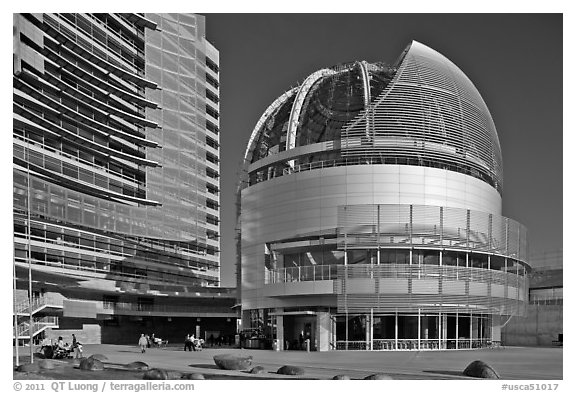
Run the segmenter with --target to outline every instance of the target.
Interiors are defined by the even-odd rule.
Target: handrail
[[[442,339],[434,338],[432,339],[374,339],[371,344],[369,340],[338,340],[331,343],[331,347],[337,350],[372,350],[376,351],[393,350],[426,350],[449,349],[471,349],[496,348],[501,346],[501,342],[492,340],[488,338],[476,339],[465,338],[455,339]]]

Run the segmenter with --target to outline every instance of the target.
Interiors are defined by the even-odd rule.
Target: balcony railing
[[[181,305],[155,304],[144,304],[125,302],[104,302],[102,307],[106,310],[112,310],[116,313],[129,312],[169,313],[225,313],[234,314],[234,311],[231,310],[232,304],[230,304],[230,307],[226,306],[220,306],[213,304],[204,307]]]
[[[372,343],[372,350],[426,350],[449,349],[468,349],[495,348],[501,345],[500,341],[495,341],[488,339],[474,339],[462,338],[457,340],[453,339],[439,339],[400,339],[396,340],[392,339],[374,339]],[[337,350],[370,350],[370,341],[355,341],[337,340],[333,346]]]
[[[527,281],[525,277],[502,271],[483,268],[474,268],[454,266],[394,264],[382,264],[378,265],[364,264],[351,264],[347,265],[321,265],[289,267],[272,270],[267,270],[267,284],[291,282],[367,278],[427,280],[460,281],[471,281],[507,285],[511,287],[523,287]]]
[[[267,283],[271,284],[276,283],[290,282],[311,281],[336,280],[337,278],[338,265],[316,265],[314,266],[310,266],[290,267],[267,271],[268,277]]]

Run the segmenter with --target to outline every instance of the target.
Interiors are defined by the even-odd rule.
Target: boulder
[[[142,371],[146,371],[149,370],[149,366],[145,363],[140,361],[136,361],[125,365],[125,369],[126,368],[130,370]]]
[[[168,379],[170,380],[174,380],[181,379],[183,374],[181,372],[177,371],[167,370]]]
[[[231,354],[224,354],[220,355],[215,355],[213,358],[215,363],[220,369],[229,370],[245,370],[251,367],[252,361],[252,356],[239,356]]]
[[[54,362],[48,359],[40,359],[38,362],[38,366],[42,369],[50,370],[55,368]]]
[[[332,380],[351,380],[351,378],[347,375],[337,375],[333,377]]]
[[[45,346],[44,348],[43,346],[42,352],[44,356],[44,358],[50,359],[53,358],[54,352],[53,348],[50,346]]]
[[[40,367],[38,363],[25,363],[27,364],[22,364],[17,367],[16,371],[21,372],[38,372],[40,371]]]
[[[104,368],[103,363],[99,360],[91,357],[89,358],[85,358],[81,359],[79,366],[80,369],[86,371],[100,371],[104,370]]]
[[[363,379],[366,380],[392,380],[393,378],[389,375],[381,373],[377,373],[368,376]]]
[[[250,371],[251,374],[260,374],[264,372],[265,372],[265,370],[263,366],[254,366]]]
[[[304,375],[305,373],[304,369],[301,368],[296,366],[284,365],[286,366],[283,366],[277,370],[277,374],[288,375]]]
[[[205,378],[203,374],[199,373],[191,373],[182,376],[182,379],[197,380],[204,380]]]
[[[500,377],[496,371],[489,365],[482,361],[476,360],[469,364],[463,372],[464,376],[487,379],[500,379]]]
[[[168,374],[166,370],[154,368],[145,372],[143,376],[143,379],[148,380],[167,380],[168,378]]]
[[[102,362],[108,360],[107,356],[106,356],[102,354],[94,354],[89,357],[95,359],[96,359]]]

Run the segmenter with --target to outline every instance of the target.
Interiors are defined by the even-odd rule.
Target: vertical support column
[[[283,317],[283,315],[277,315],[276,318],[276,327],[278,347],[281,351],[285,350],[284,328]],[[283,308],[278,308],[277,307],[276,312],[283,312]]]
[[[478,333],[479,338],[481,341],[481,346],[482,346],[484,338],[484,317],[479,317],[478,320],[478,325],[479,335]]]
[[[422,309],[418,308],[418,313],[417,317],[418,319],[417,324],[418,328],[417,341],[417,347],[419,351],[421,348],[421,310]]]
[[[348,317],[348,313],[346,310],[345,317],[346,321],[345,322],[345,350],[348,350],[349,330],[349,326],[348,328],[349,322]]]
[[[398,313],[396,309],[395,314],[395,348],[397,351],[398,347]]]
[[[374,328],[373,325],[374,318],[373,315],[373,308],[371,308],[370,316],[369,333],[369,348],[371,352],[373,349],[373,342],[374,344],[373,335]]]
[[[476,340],[479,339],[479,318],[477,317],[473,317],[472,320],[472,333],[474,337]]]
[[[492,315],[491,318],[491,331],[490,335],[492,343],[496,342],[500,343],[501,341],[501,333],[500,316],[498,315]]]
[[[469,336],[470,350],[472,347],[472,339],[473,327],[472,329],[473,320],[472,313],[470,313],[470,321],[469,325],[470,325],[469,332]]]
[[[456,313],[456,318],[455,335],[456,335],[455,340],[455,348],[458,349],[459,344],[458,339],[459,341],[459,321],[458,323],[459,315],[457,311]]]
[[[446,313],[442,314],[441,312],[442,327],[442,331],[441,329],[442,335],[441,348],[446,350],[447,346],[447,339],[448,317]]]
[[[442,314],[440,313],[438,313],[438,349],[442,348]]]
[[[316,317],[317,321],[316,326],[316,343],[314,343],[318,351],[328,351],[332,332],[331,325],[332,321],[329,312],[318,312]]]
[[[32,189],[31,184],[30,169],[28,164],[27,168],[27,183],[28,189],[27,195],[28,199],[27,201],[28,205],[27,214],[27,247],[28,269],[28,281],[29,303],[29,325],[28,330],[29,334],[30,362],[34,363],[34,353],[33,355],[34,347],[33,342],[34,332],[33,309],[33,295],[32,282],[31,251],[31,216],[32,202],[31,195]],[[30,153],[28,149],[28,163],[30,162]]]

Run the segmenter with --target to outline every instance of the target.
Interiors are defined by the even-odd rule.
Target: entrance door
[[[284,330],[285,350],[306,350],[305,342],[306,338],[310,340],[310,346],[311,350],[314,350],[316,331],[316,315],[284,315]]]

